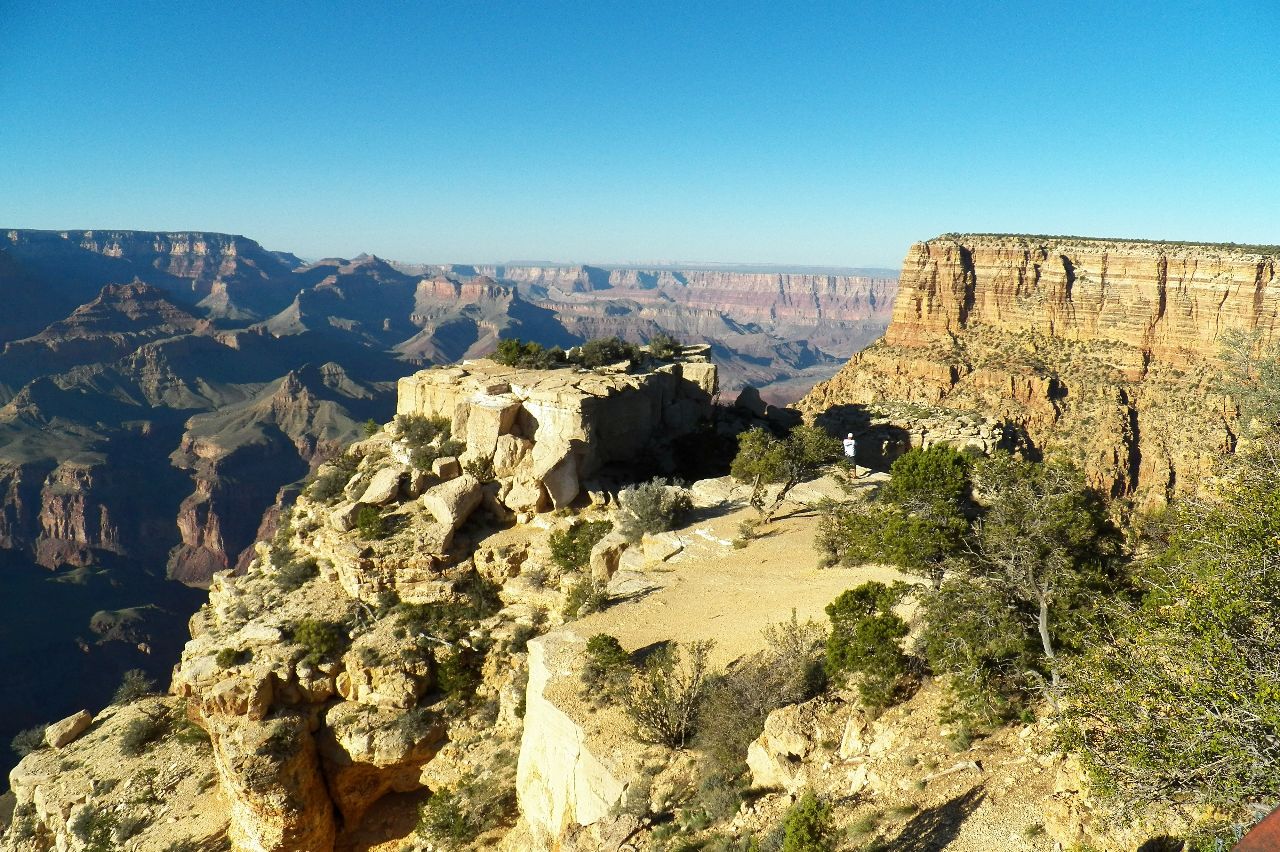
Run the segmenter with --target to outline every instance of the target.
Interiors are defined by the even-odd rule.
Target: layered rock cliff
[[[516,283],[530,301],[554,312],[559,322],[581,339],[615,334],[640,342],[661,331],[685,340],[712,343],[722,370],[722,386],[735,393],[745,384],[763,388],[766,396],[776,402],[792,402],[814,382],[831,374],[833,366],[879,337],[887,321],[896,285],[891,275],[763,272],[693,269],[600,268],[589,266],[552,267],[508,265],[457,269]]]
[[[832,423],[855,422],[861,408],[888,400],[989,414],[1020,432],[1030,451],[1063,454],[1082,464],[1093,482],[1111,494],[1156,503],[1199,487],[1222,452],[1232,450],[1238,440],[1237,409],[1226,393],[1221,353],[1224,337],[1233,332],[1256,336],[1263,346],[1273,342],[1280,324],[1280,291],[1274,250],[1243,247],[1069,238],[963,235],[942,237],[914,245],[905,259],[891,322],[882,341],[855,356],[833,379],[816,387],[801,403],[804,411]]]

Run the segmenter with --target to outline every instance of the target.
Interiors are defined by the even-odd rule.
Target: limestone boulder
[[[61,748],[74,741],[89,728],[93,721],[93,715],[86,710],[82,710],[77,713],[52,724],[45,729],[44,738],[47,745],[52,748]]]
[[[752,775],[753,786],[779,788],[789,791],[794,791],[806,785],[808,781],[804,760],[815,747],[809,734],[810,724],[805,705],[792,705],[775,710],[767,717],[764,731],[748,748],[747,763]]]
[[[361,496],[356,502],[371,505],[386,505],[393,502],[399,497],[404,471],[398,467],[388,467],[380,470],[375,474]]]
[[[330,526],[340,532],[347,532],[355,528],[358,514],[363,505],[359,502],[343,502],[331,511],[328,515]]]
[[[447,480],[455,478],[461,475],[462,469],[459,460],[455,457],[442,457],[436,459],[432,462],[431,471],[434,476],[442,480]]]
[[[482,392],[472,398],[466,421],[466,450],[468,458],[492,458],[496,450],[498,438],[511,432],[521,408],[520,400],[509,394],[489,395]]]
[[[628,545],[627,541],[618,532],[614,531],[601,538],[592,548],[589,561],[590,573],[593,580],[607,583],[618,570],[621,558]]]
[[[517,512],[539,512],[544,511],[550,506],[550,500],[541,481],[520,479],[515,481],[506,495],[503,499],[503,503],[511,510]]]
[[[479,505],[483,497],[483,490],[478,480],[470,474],[464,474],[456,478],[433,487],[423,494],[421,500],[423,505],[438,522],[452,531],[456,531]]]
[[[316,744],[307,721],[302,715],[286,715],[268,720],[214,719],[210,727],[213,754],[223,792],[230,801],[230,838],[234,849],[261,852],[290,852],[294,850],[332,850],[336,832],[333,807],[321,770]]]
[[[657,562],[665,561],[680,553],[684,548],[684,543],[678,534],[674,532],[666,532],[655,534],[645,533],[641,540],[641,549],[646,559]]]
[[[542,471],[535,470],[535,474],[542,483],[554,508],[559,508],[570,505],[577,497],[580,489],[575,455],[570,449],[565,455],[548,468]]]
[[[493,460],[494,474],[499,477],[507,477],[513,475],[521,464],[531,451],[533,444],[530,440],[512,435],[502,435],[497,439]]]

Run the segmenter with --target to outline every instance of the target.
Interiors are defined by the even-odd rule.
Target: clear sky
[[[1276,0],[1226,2],[750,2],[351,2],[86,3],[0,0],[0,227],[198,229],[235,232],[307,257],[367,252],[407,260],[721,261],[897,266],[910,242],[948,231],[1003,231],[1271,243],[1280,241],[1280,66],[1272,49],[1280,17]]]

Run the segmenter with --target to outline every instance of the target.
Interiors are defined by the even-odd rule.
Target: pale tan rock
[[[90,727],[93,721],[93,715],[86,710],[82,710],[46,727],[44,734],[45,743],[52,748],[62,748],[76,739]]]
[[[464,474],[456,478],[432,487],[421,496],[422,504],[435,518],[441,524],[454,531],[463,523],[480,503],[483,495],[479,481],[469,474]]]
[[[376,505],[384,505],[394,502],[400,494],[403,471],[397,467],[386,467],[375,473],[362,495],[357,499],[357,504]]]
[[[360,502],[347,502],[339,505],[329,515],[329,522],[334,529],[344,533],[356,528],[356,519],[362,506]]]
[[[505,477],[513,475],[521,463],[529,454],[534,443],[527,439],[512,435],[503,435],[498,438],[493,458],[494,474],[499,477]]]
[[[526,730],[536,730],[540,735],[522,738],[517,775],[517,794],[522,816],[530,828],[538,849],[550,848],[569,825],[590,825],[607,817],[626,789],[626,779],[619,779],[590,747],[586,732],[545,694],[548,684],[576,653],[572,638],[545,636],[529,641],[525,722]]]
[[[627,548],[627,541],[618,532],[613,531],[602,538],[594,545],[590,554],[589,567],[591,577],[598,582],[608,582],[618,570],[622,554]]]
[[[324,781],[314,741],[305,719],[298,716],[284,716],[269,720],[225,719],[210,728],[214,759],[222,786],[230,801],[231,839],[236,852],[292,852],[299,850],[331,851],[336,833],[332,801]]]
[[[400,710],[381,710],[370,712],[367,706],[344,701],[328,709],[324,714],[325,731],[318,744],[327,787],[346,827],[357,826],[370,806],[387,793],[413,791],[421,788],[420,778],[423,768],[439,751],[447,736],[446,720],[438,715],[428,719],[419,727],[408,729],[400,723],[405,713]]]
[[[764,731],[748,748],[747,763],[752,775],[752,782],[754,787],[775,787],[793,791],[807,784],[807,770],[805,759],[813,749],[809,731],[808,709],[803,705],[792,705],[775,710],[767,717]]]
[[[672,532],[654,534],[646,533],[641,538],[641,549],[646,559],[657,562],[665,561],[680,553],[684,548],[684,543],[679,534]]]
[[[467,457],[472,458],[492,458],[496,449],[498,438],[510,433],[521,407],[520,401],[509,394],[490,396],[482,392],[471,400],[466,425],[466,433]]]
[[[502,501],[507,507],[516,512],[538,512],[546,510],[550,504],[550,500],[541,482],[535,481],[515,481]]]
[[[866,754],[870,744],[869,731],[869,723],[862,709],[854,708],[850,712],[842,733],[838,754],[841,759],[846,760]]]
[[[442,480],[449,480],[461,475],[462,468],[457,457],[442,457],[433,460],[431,470],[433,475]]]

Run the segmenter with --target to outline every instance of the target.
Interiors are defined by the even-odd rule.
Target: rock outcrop
[[[1066,455],[1081,464],[1094,484],[1113,496],[1132,496],[1142,503],[1160,502],[1196,488],[1212,471],[1215,459],[1238,442],[1237,408],[1225,391],[1220,353],[1225,334],[1256,335],[1263,346],[1273,341],[1280,326],[1280,280],[1275,279],[1276,252],[1242,247],[1085,239],[1000,236],[947,236],[914,245],[904,262],[892,320],[883,341],[858,354],[833,379],[813,389],[801,406],[810,417],[853,418],[866,406],[887,401],[983,413],[1019,433],[1033,451]]]
[[[577,498],[584,484],[612,463],[629,463],[685,434],[709,417],[717,388],[717,368],[698,353],[637,376],[624,372],[582,371],[571,369],[535,371],[504,367],[490,361],[466,362],[460,366],[428,370],[400,379],[397,414],[442,418],[450,422],[454,437],[465,442],[464,462],[490,462],[501,486],[496,498],[515,512],[536,512],[568,505]]]

